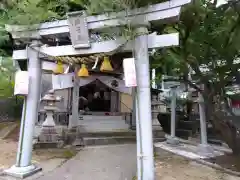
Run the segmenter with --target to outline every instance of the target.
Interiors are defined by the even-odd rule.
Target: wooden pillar
[[[118,99],[117,94],[119,92],[113,91],[111,91],[110,97],[111,95],[110,100],[111,101],[110,104],[111,104],[110,109],[111,112],[117,112],[117,108],[118,104],[116,103],[118,103]]]

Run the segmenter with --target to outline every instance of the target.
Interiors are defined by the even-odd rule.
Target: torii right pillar
[[[147,26],[142,26],[140,27],[136,27],[135,32],[136,32],[136,36],[134,44],[135,65],[136,67],[137,86],[136,90],[137,110],[137,135],[138,135],[137,139],[139,147],[138,148],[138,159],[141,159],[141,164],[137,171],[141,170],[138,174],[138,179],[147,180],[155,180],[154,169],[153,143],[152,126],[151,101],[150,84],[150,70],[149,65],[148,42],[148,31]]]

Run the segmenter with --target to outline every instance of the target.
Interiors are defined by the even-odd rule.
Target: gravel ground
[[[17,143],[13,141],[4,140],[0,140],[0,169],[4,169],[7,168],[12,165],[16,162],[16,157]]]
[[[0,140],[0,170],[3,169],[9,168],[11,166],[16,163],[16,157],[18,144],[16,141],[10,140]],[[76,154],[77,153],[73,150],[57,149],[44,149],[42,150],[35,150],[33,151],[33,155],[32,162],[37,164],[41,163],[50,159],[67,159]]]
[[[162,151],[156,159],[156,172],[157,180],[240,180],[240,178],[239,177],[235,177],[225,174],[224,173],[214,169],[197,163],[192,161],[189,161],[181,157],[168,152],[167,152],[163,150]]]

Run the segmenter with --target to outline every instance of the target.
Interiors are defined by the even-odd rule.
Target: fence
[[[22,111],[23,99],[21,98],[12,97],[8,98],[2,97],[0,99],[0,122],[13,121],[20,120],[21,118]]]

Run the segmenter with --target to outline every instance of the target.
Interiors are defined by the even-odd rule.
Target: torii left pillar
[[[40,98],[41,80],[41,62],[39,58],[39,52],[38,52],[40,45],[39,41],[33,41],[31,45],[27,48],[28,56],[28,61],[29,83],[29,90],[28,94],[25,98],[22,114],[21,125],[18,148],[16,164],[9,169],[5,170],[5,174],[19,178],[24,178],[33,174],[41,170],[42,169],[32,164],[31,159],[32,161],[33,138],[36,119],[38,118],[38,110]]]

